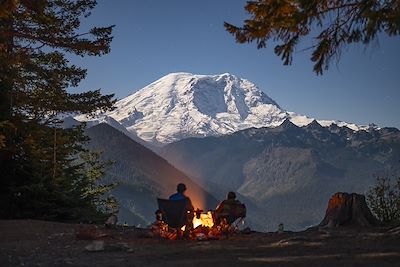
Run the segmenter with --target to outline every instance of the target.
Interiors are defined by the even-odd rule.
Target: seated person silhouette
[[[178,201],[185,200],[186,202],[185,209],[186,207],[187,219],[186,217],[187,222],[186,224],[188,228],[192,228],[193,226],[194,210],[191,200],[188,196],[185,195],[185,193],[187,189],[185,184],[181,183],[180,182],[177,186],[177,193],[174,194],[169,197],[169,200]]]
[[[187,190],[186,185],[182,183],[181,183],[177,185],[177,193],[174,194],[169,197],[170,200],[186,200],[186,209],[189,211],[193,211],[194,209],[194,208],[191,201],[189,197],[185,195],[185,191]]]
[[[245,205],[240,202],[240,201],[236,199],[236,194],[233,192],[229,192],[227,195],[227,199],[223,200],[217,207],[214,214],[215,223],[218,224],[216,225],[221,224],[221,221],[224,220],[230,225],[237,219],[240,218],[244,218],[246,215],[246,209]]]

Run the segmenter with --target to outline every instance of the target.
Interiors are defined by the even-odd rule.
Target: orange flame
[[[193,228],[196,228],[200,226],[211,228],[214,226],[213,218],[211,210],[206,213],[200,213],[196,215],[198,216],[194,216],[193,221]],[[183,226],[180,230],[185,231],[186,227],[187,226]]]
[[[194,228],[195,228],[201,225],[202,226],[208,227],[211,228],[214,224],[211,210],[206,213],[200,213],[200,216],[195,216],[193,220],[193,224]],[[200,218],[197,218],[198,217]]]

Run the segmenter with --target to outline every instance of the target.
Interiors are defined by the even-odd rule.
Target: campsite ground
[[[110,230],[103,229],[98,232],[103,233],[104,250],[93,252],[87,251],[86,247],[94,241],[80,240],[76,234],[81,229],[88,226],[29,220],[1,220],[0,225],[0,266],[164,266],[291,266],[400,266],[400,235],[399,230],[391,231],[387,229],[363,229],[345,228],[329,230],[309,230],[304,232],[278,233],[261,233],[239,234],[224,240],[204,241],[172,241],[146,237],[141,230],[129,228]]]

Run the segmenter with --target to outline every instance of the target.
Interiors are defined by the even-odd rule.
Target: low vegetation
[[[376,176],[376,184],[371,188],[367,194],[367,199],[370,207],[373,212],[377,217],[383,223],[387,225],[395,225],[400,223],[400,176],[396,178],[391,178],[388,176]]]

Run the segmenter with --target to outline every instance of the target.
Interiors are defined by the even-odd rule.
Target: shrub
[[[372,211],[383,224],[389,225],[396,224],[400,223],[400,177],[391,179],[387,176],[377,176],[375,186],[371,187],[367,193],[367,200],[370,207]]]

